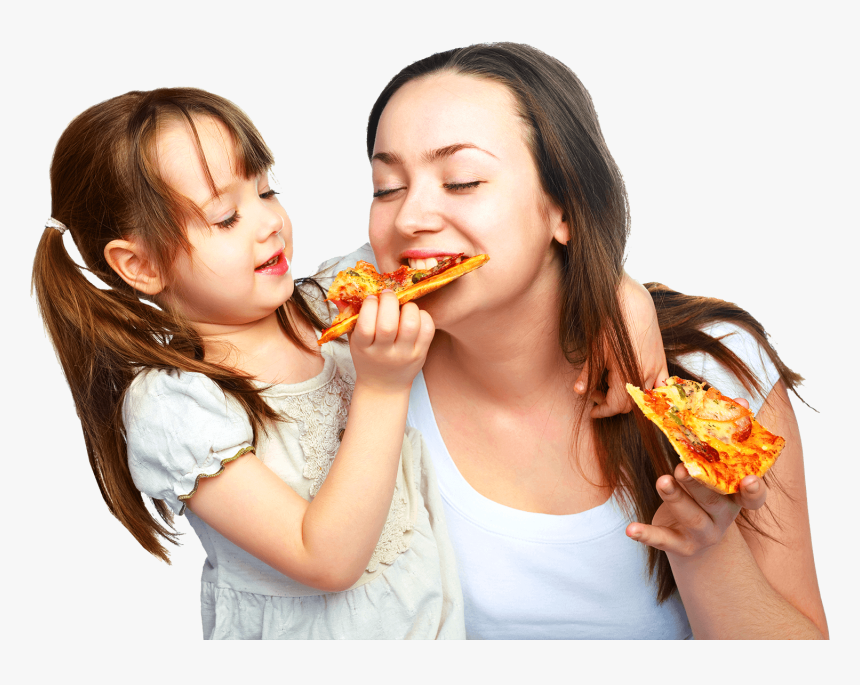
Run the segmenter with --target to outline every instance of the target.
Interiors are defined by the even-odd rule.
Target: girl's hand
[[[423,366],[429,346],[435,332],[434,324],[429,314],[410,302],[400,306],[396,296],[391,290],[385,290],[378,297],[370,296],[364,301],[354,330],[350,335],[350,348],[357,375],[357,381],[383,389],[399,390],[410,386],[415,376]]]
[[[674,471],[674,477],[666,475],[657,479],[657,490],[663,502],[656,512],[651,525],[632,523],[625,529],[628,536],[643,543],[680,557],[691,557],[720,542],[742,508],[752,510],[760,508],[767,498],[767,487],[759,477],[752,475],[746,477],[741,481],[739,493],[725,496],[711,490],[691,477],[683,464],[679,464]],[[749,406],[745,399],[735,399],[738,403]]]
[[[638,356],[645,388],[650,389],[664,384],[665,380],[669,375],[662,338],[653,301],[647,290],[639,283],[631,278],[625,272],[619,290],[619,298],[622,308],[626,315],[628,333]],[[613,358],[608,365],[608,391],[606,395],[596,392],[591,397],[596,403],[590,414],[592,418],[602,418],[631,411],[633,406],[632,398],[626,393],[625,383]],[[588,366],[585,365],[573,388],[580,394],[584,394],[587,388]]]

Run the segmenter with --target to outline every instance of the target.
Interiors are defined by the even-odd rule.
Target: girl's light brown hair
[[[590,369],[603,369],[606,359],[615,359],[625,381],[642,388],[642,377],[617,295],[622,275],[630,218],[623,178],[606,145],[589,94],[574,73],[561,62],[528,45],[509,43],[475,45],[438,53],[407,66],[388,83],[373,106],[368,123],[366,145],[368,159],[372,158],[378,124],[385,106],[398,89],[412,80],[443,71],[496,81],[506,86],[514,95],[544,191],[563,211],[572,233],[567,245],[558,245],[562,264],[558,331],[560,347],[572,365],[587,362]],[[671,374],[702,381],[677,361],[685,353],[704,351],[729,368],[749,390],[761,393],[761,384],[741,360],[722,343],[702,332],[702,328],[718,320],[734,323],[749,331],[773,360],[786,387],[793,389],[803,379],[780,362],[761,325],[740,307],[716,299],[685,296],[656,283],[646,284],[654,299]],[[662,501],[655,490],[656,478],[672,472],[679,459],[664,436],[637,411],[594,421],[597,455],[607,486],[620,494],[633,519],[650,523]],[[649,547],[649,569],[657,574],[659,600],[664,601],[676,588],[666,554]],[[589,376],[589,392],[606,389],[606,373]],[[758,530],[745,512],[741,512],[747,525]]]
[[[146,550],[168,562],[168,555],[160,538],[176,542],[171,513],[160,499],[152,502],[162,521],[152,517],[129,472],[121,414],[123,396],[139,369],[149,367],[203,373],[240,402],[250,418],[255,438],[268,422],[279,420],[247,376],[204,360],[202,341],[194,330],[176,315],[148,304],[107,265],[104,248],[113,239],[133,239],[142,245],[161,273],[168,275],[178,251],[192,252],[184,227],[189,219],[201,211],[188,199],[173,191],[159,176],[155,144],[161,126],[170,121],[185,121],[192,133],[212,191],[217,194],[197,136],[196,119],[214,116],[232,133],[238,174],[247,177],[266,172],[273,163],[272,154],[247,116],[230,101],[199,89],[178,88],[128,93],[93,106],[74,119],[58,140],[50,172],[52,201],[51,216],[67,226],[88,270],[110,287],[104,290],[90,283],[64,247],[62,233],[50,227],[44,230],[34,261],[33,284],[41,314],[70,387],[82,427],[90,463],[106,505]],[[278,310],[278,318],[287,336],[299,346],[306,347],[291,322],[297,315],[320,329],[325,327],[305,300],[297,282],[292,299]]]

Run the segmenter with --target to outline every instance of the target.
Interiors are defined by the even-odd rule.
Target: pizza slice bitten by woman
[[[340,311],[330,327],[324,330],[317,344],[321,345],[353,330],[363,301],[369,296],[378,294],[385,289],[393,290],[401,305],[434,291],[488,262],[490,256],[483,254],[467,258],[462,253],[441,258],[435,266],[425,269],[412,269],[404,265],[394,271],[380,274],[371,263],[359,260],[354,268],[339,271],[329,289],[326,299],[339,306]]]
[[[644,414],[666,435],[692,477],[721,494],[732,494],[738,492],[741,480],[748,475],[763,476],[776,460],[785,444],[784,438],[774,435],[758,423],[749,409],[722,395],[716,388],[710,387],[706,390],[702,384],[673,376],[669,378],[665,387],[657,387],[650,391],[627,384],[627,390]]]

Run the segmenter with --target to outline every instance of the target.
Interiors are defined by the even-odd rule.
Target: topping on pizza
[[[379,274],[373,265],[365,261],[358,261],[355,267],[341,271],[336,276],[327,293],[327,300],[337,304],[341,310],[328,329],[324,331],[317,344],[321,345],[352,330],[363,302],[368,296],[377,294],[386,289],[392,290],[397,296],[401,305],[433,291],[486,263],[490,257],[484,253],[467,259],[462,253],[440,259],[434,267],[422,269],[414,269],[401,265],[396,271]]]
[[[723,494],[731,494],[738,491],[741,480],[748,475],[762,476],[775,462],[785,443],[784,439],[769,432],[754,419],[751,411],[723,395],[714,387],[705,390],[702,384],[672,376],[668,380],[666,386],[649,391],[627,384],[627,390],[646,417],[656,424],[667,437],[681,458],[690,475],[714,490]]]

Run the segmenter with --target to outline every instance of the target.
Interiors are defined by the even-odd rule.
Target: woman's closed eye
[[[476,181],[465,182],[461,183],[446,183],[442,186],[448,190],[452,190],[457,191],[471,189],[478,187],[483,181],[476,180]]]
[[[463,182],[459,183],[457,182],[445,183],[441,186],[447,190],[455,191],[462,191],[476,188],[485,181],[476,180],[476,181]],[[378,190],[373,193],[373,197],[376,198],[387,196],[404,189],[402,186],[397,188],[383,189]]]
[[[259,197],[263,199],[271,199],[280,194],[276,191],[271,189],[264,192],[260,193]]]
[[[404,189],[403,187],[394,188],[382,189],[378,190],[373,193],[373,198],[378,198],[393,194],[394,193]]]

